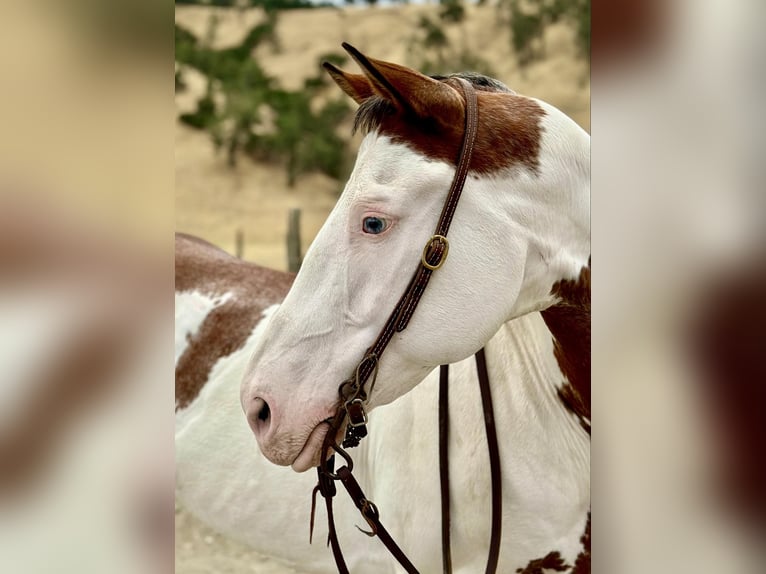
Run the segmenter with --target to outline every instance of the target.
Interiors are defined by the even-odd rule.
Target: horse
[[[461,201],[454,214],[448,257],[434,275],[407,329],[395,335],[378,365],[376,383],[367,400],[370,434],[354,452],[355,472],[404,551],[424,573],[440,570],[436,365],[450,364],[450,453],[453,569],[458,573],[482,571],[489,535],[490,485],[472,354],[485,347],[500,445],[503,501],[502,542],[498,571],[526,573],[548,571],[590,571],[589,447],[590,443],[590,357],[589,135],[562,112],[541,100],[517,95],[498,81],[473,74],[431,77],[396,64],[373,59],[344,44],[363,72],[354,74],[326,65],[335,83],[358,104],[355,126],[365,132],[354,168],[342,196],[312,244],[296,279],[235,260],[199,240],[177,239],[177,391],[180,395],[177,429],[178,492],[181,502],[210,525],[311,573],[336,571],[324,544],[307,545],[308,497],[316,477],[303,472],[321,463],[320,449],[338,401],[338,384],[350,376],[406,285],[437,218],[456,168],[466,104],[457,86],[467,80],[477,92],[478,131]],[[336,511],[338,534],[352,572],[399,572],[381,544],[354,531],[359,516],[350,501],[340,499]]]

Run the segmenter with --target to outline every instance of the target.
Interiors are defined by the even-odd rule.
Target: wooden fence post
[[[288,216],[287,248],[288,270],[292,272],[297,272],[301,266],[302,260],[300,230],[300,222],[301,210],[297,208],[290,210]]]

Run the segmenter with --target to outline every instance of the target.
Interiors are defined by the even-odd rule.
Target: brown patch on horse
[[[188,345],[176,364],[176,410],[184,408],[194,400],[208,379],[212,369],[218,360],[235,352],[243,347],[252,332],[261,320],[265,309],[283,300],[293,281],[295,275],[269,269],[237,259],[209,243],[197,238],[183,234],[176,234],[176,292],[198,291],[211,296],[219,296],[230,292],[233,298],[212,310],[205,319],[198,332],[189,337]]]
[[[404,143],[428,158],[457,165],[464,132],[465,102],[460,84],[461,79],[469,82],[477,90],[479,124],[475,148],[469,168],[478,174],[490,174],[506,168],[523,167],[536,174],[539,168],[540,145],[542,134],[541,120],[545,113],[541,105],[532,99],[517,95],[497,80],[471,73],[429,77],[407,67],[368,57],[344,42],[343,46],[364,72],[362,76],[345,72],[329,64],[325,67],[339,87],[360,104],[355,123],[355,127],[362,126],[368,131],[374,129],[398,142]]]
[[[589,421],[589,410],[583,402],[582,398],[573,385],[565,381],[561,388],[558,389],[557,394],[560,400],[565,407],[577,417],[581,427],[590,435],[591,433],[591,425]]]
[[[572,573],[573,574],[590,574],[591,570],[591,513],[588,512],[586,527],[584,532],[580,540],[583,545],[583,549],[576,558]]]
[[[477,90],[479,116],[478,132],[470,166],[470,171],[485,175],[515,167],[525,168],[534,174],[538,173],[542,131],[541,121],[546,112],[535,100],[507,92],[494,92]],[[429,158],[457,165],[465,126],[461,122],[445,125],[430,118],[419,118],[401,113],[383,115],[378,128],[380,133],[389,136],[395,141],[409,146],[419,153]],[[445,83],[455,86],[456,79],[446,79]]]
[[[566,381],[558,393],[565,407],[577,416],[585,430],[590,434],[590,329],[590,282],[591,273],[590,264],[584,267],[576,280],[562,280],[553,285],[551,293],[557,298],[558,303],[543,311],[542,316],[554,338],[554,353]]]
[[[517,568],[516,574],[544,574],[549,571],[560,572],[564,572],[572,568],[571,574],[590,574],[591,570],[590,542],[591,520],[591,514],[588,512],[585,530],[580,539],[583,548],[576,558],[574,566],[568,565],[563,559],[559,551],[550,551],[545,557],[532,560],[523,568]]]
[[[546,574],[546,571],[564,572],[570,568],[570,567],[563,559],[558,551],[553,551],[542,558],[531,560],[524,569],[519,568],[515,571],[519,574]]]

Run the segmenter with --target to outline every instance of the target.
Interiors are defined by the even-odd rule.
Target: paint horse
[[[589,421],[590,272],[589,253],[589,136],[563,113],[541,101],[517,95],[495,80],[466,73],[478,93],[479,127],[473,159],[450,235],[450,255],[433,278],[407,330],[394,337],[380,363],[376,384],[368,403],[370,434],[354,452],[355,472],[394,537],[422,572],[441,571],[437,434],[437,365],[451,363],[450,452],[453,569],[461,573],[483,571],[489,535],[489,477],[480,404],[471,354],[485,346],[500,444],[503,487],[503,537],[498,572],[588,572],[590,568]],[[307,254],[302,268],[280,306],[290,278],[234,260],[211,246],[185,237],[177,240],[177,292],[178,492],[183,504],[208,523],[308,572],[334,572],[334,563],[324,544],[306,545],[309,499],[315,473],[294,474],[265,460],[303,472],[318,463],[326,418],[335,412],[338,383],[347,378],[395,304],[430,233],[454,173],[465,105],[453,77],[431,78],[401,66],[368,58],[348,47],[364,73],[354,75],[329,66],[334,81],[359,104],[355,125],[366,133],[347,187]],[[381,544],[356,532],[359,516],[351,502],[338,496],[336,523],[348,566],[358,572],[398,572]],[[240,376],[242,417],[233,390]],[[255,434],[263,458],[256,453],[247,423]],[[319,525],[314,539],[324,539]]]

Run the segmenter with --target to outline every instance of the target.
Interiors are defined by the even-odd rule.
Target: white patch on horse
[[[280,305],[272,305],[263,311],[261,320],[255,327],[242,348],[229,355],[219,358],[212,368],[207,382],[189,405],[177,411],[176,422],[176,441],[180,438],[184,428],[190,421],[201,415],[209,404],[211,396],[215,397],[220,385],[228,385],[233,379],[235,387],[234,398],[238,398],[238,387],[244,372],[244,368],[255,343],[265,328],[269,319]],[[231,298],[231,294],[227,294],[224,299],[219,305],[224,303]],[[177,328],[176,339],[180,336]],[[193,310],[194,306],[188,308]]]
[[[176,365],[188,346],[190,338],[197,333],[211,311],[227,302],[233,296],[232,292],[221,295],[213,296],[194,290],[196,291],[179,292],[175,293],[175,361]]]

